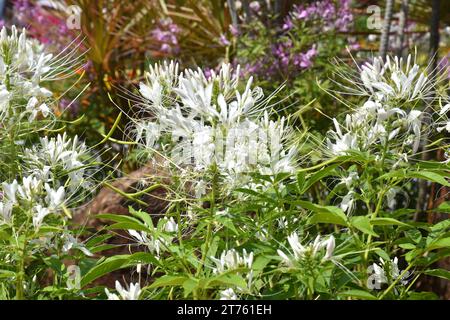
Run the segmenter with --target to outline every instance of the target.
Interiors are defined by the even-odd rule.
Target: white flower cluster
[[[405,62],[402,58],[391,58],[387,56],[384,63],[382,58],[375,58],[373,64],[367,63],[361,67],[359,77],[363,83],[353,82],[354,89],[349,88],[351,93],[368,97],[362,105],[346,116],[345,120],[341,123],[333,119],[334,129],[328,132],[326,152],[333,156],[341,156],[350,154],[354,151],[359,151],[374,157],[374,160],[384,166],[388,166],[394,169],[404,166],[418,151],[421,141],[425,135],[426,128],[424,119],[427,115],[423,111],[416,109],[418,102],[427,99],[433,88],[433,82],[425,74],[417,64],[413,63],[410,54]],[[348,177],[345,184],[349,192],[342,198],[341,209],[348,213],[354,208],[357,197],[357,191],[353,183],[358,179],[357,175],[352,177]],[[386,196],[389,206],[395,206],[395,196],[399,190],[391,189]],[[441,112],[446,113],[445,106]],[[446,129],[444,125],[440,130]]]
[[[41,86],[41,81],[55,69],[55,65],[52,61],[54,55],[45,53],[42,45],[35,41],[27,38],[24,30],[20,32],[13,26],[9,35],[6,28],[4,26],[0,33],[0,121],[27,118],[31,122],[40,114],[44,117],[49,116],[52,112],[46,102],[52,95],[52,92]]]
[[[167,246],[172,242],[174,235],[178,230],[179,226],[172,217],[170,218],[165,217],[158,222],[158,226],[155,228],[152,226],[147,226],[151,230],[153,230],[152,235],[148,232],[144,231],[128,230],[129,234],[133,239],[139,245],[145,246],[150,252],[155,254],[156,258],[159,259],[162,252],[166,250]]]
[[[362,106],[353,113],[347,115],[344,124],[339,124],[336,119],[333,119],[335,130],[329,132],[329,136],[327,140],[327,146],[330,153],[337,156],[344,155],[349,151],[353,150],[358,151],[370,151],[374,154],[380,156],[382,152],[388,152],[394,155],[399,161],[398,165],[401,161],[406,160],[408,156],[416,153],[418,149],[423,129],[422,126],[422,112],[418,110],[405,110],[395,107],[391,107],[389,103],[377,102],[369,100]],[[382,149],[389,143],[389,148],[386,150]]]
[[[408,102],[426,99],[432,92],[433,84],[424,73],[420,71],[420,67],[412,60],[412,56],[408,55],[406,62],[401,58],[395,57],[392,59],[386,55],[385,63],[381,57],[375,57],[373,63],[365,63],[361,69],[361,75],[362,85],[358,89],[362,89],[362,93],[377,101],[385,101],[394,100]]]
[[[450,121],[447,116],[446,116],[450,109],[450,103],[446,104],[447,105],[442,106],[439,112],[439,114],[440,116],[445,118],[446,120],[445,122],[441,122],[439,127],[437,129],[438,132],[447,131],[449,134],[450,132]]]
[[[11,223],[13,216],[13,209],[16,208],[25,212],[31,212],[32,216],[33,225],[37,231],[41,226],[45,217],[53,213],[59,213],[71,204],[78,190],[79,183],[84,180],[84,166],[79,157],[86,154],[86,148],[84,144],[78,143],[77,139],[71,140],[64,136],[59,135],[55,138],[42,138],[40,144],[36,145],[31,149],[26,151],[24,158],[23,178],[19,181],[15,180],[11,183],[5,182],[1,183],[2,196],[0,199],[0,223]]]
[[[111,292],[106,288],[105,287],[105,292],[107,296],[108,300],[139,300],[139,295],[140,297],[141,291],[140,284],[138,283],[133,284],[133,283],[130,284],[128,290],[122,287],[122,286],[119,281],[116,281],[115,284],[116,290],[120,296],[120,298],[117,294],[113,293],[109,293]]]
[[[246,275],[247,283],[247,288],[237,288],[240,290],[251,289],[252,285],[253,277],[253,268],[254,256],[253,252],[247,253],[248,252],[243,248],[242,256],[234,249],[222,251],[220,258],[210,257],[212,261],[217,265],[212,271],[216,274],[220,274],[228,271],[233,270],[240,268],[245,268],[250,269]],[[228,291],[229,295],[232,292]]]
[[[248,253],[244,248],[243,251],[242,256],[234,249],[230,249],[232,250],[223,251],[219,259],[213,257],[210,258],[215,262],[216,266],[213,270],[214,273],[219,273],[219,274],[224,272],[242,267],[245,267],[251,269],[253,264],[253,252]]]
[[[292,251],[292,255],[290,257],[281,250],[277,250],[278,254],[282,259],[283,263],[289,267],[294,267],[296,263],[303,260],[307,258],[314,258],[318,256],[319,251],[325,248],[325,254],[322,259],[322,261],[326,261],[332,259],[335,246],[335,238],[331,235],[325,240],[319,235],[315,238],[314,242],[304,246],[300,243],[299,238],[297,233],[292,233],[288,238],[289,243]]]
[[[239,92],[239,67],[234,73],[229,64],[223,64],[218,74],[213,73],[208,79],[201,70],[187,70],[178,74],[178,65],[173,63],[153,66],[147,76],[148,82],[140,84],[140,91],[145,100],[143,104],[143,113],[150,114],[150,117],[141,117],[134,121],[133,130],[136,142],[144,149],[151,150],[158,148],[165,150],[169,158],[178,166],[202,173],[215,166],[230,185],[241,184],[248,172],[257,172],[263,174],[273,174],[283,172],[289,172],[293,170],[295,152],[293,148],[286,148],[285,143],[290,131],[284,118],[272,122],[262,100],[261,88],[252,89],[252,79],[249,79],[243,92]]]
[[[89,173],[86,167],[85,161],[90,158],[87,146],[79,140],[77,136],[71,139],[65,134],[50,138],[46,137],[40,138],[40,143],[32,146],[32,148],[26,149],[23,156],[24,167],[35,175],[46,181],[52,181],[55,183],[64,184],[73,192],[80,188],[89,189],[91,186],[88,177]],[[70,183],[61,180],[61,176],[68,178]]]
[[[401,285],[407,285],[409,281],[407,278],[411,276],[411,272],[407,272],[403,273],[399,268],[398,263],[398,257],[393,257],[395,258],[387,262],[380,258],[380,264],[373,263],[370,269],[374,274],[368,278],[368,287],[374,289],[381,289],[381,284],[390,284],[398,279],[398,283]]]
[[[232,288],[228,288],[228,289],[221,291],[220,292],[220,300],[238,300],[238,298],[236,294]]]
[[[367,102],[346,116],[344,123],[339,124],[337,120],[333,119],[335,130],[330,130],[327,142],[328,151],[333,155],[344,155],[352,150],[363,151],[369,151],[377,157],[385,159],[382,153],[389,153],[395,157],[397,162],[393,163],[394,167],[407,160],[409,156],[416,153],[419,147],[424,128],[422,119],[424,116],[423,112],[414,108],[417,103],[413,101],[426,99],[433,88],[433,82],[422,72],[417,64],[413,64],[410,54],[405,64],[402,58],[396,57],[392,60],[388,55],[385,62],[380,58],[375,58],[373,64],[366,63],[360,70],[360,76],[362,84],[354,83],[356,89],[347,88],[352,92],[356,94],[368,96]]]

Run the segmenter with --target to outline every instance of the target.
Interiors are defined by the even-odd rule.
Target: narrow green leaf
[[[172,287],[175,286],[182,286],[185,282],[187,280],[191,280],[185,276],[179,276],[165,275],[155,280],[149,288],[167,287],[168,286]]]
[[[353,290],[349,290],[338,294],[339,296],[343,296],[356,298],[366,300],[377,300],[377,298],[373,295],[366,291],[354,289]]]
[[[408,227],[412,227],[412,226],[408,224],[392,218],[375,218],[370,220],[370,223],[373,225],[381,226],[386,225],[396,225]]]
[[[433,276],[442,278],[448,280],[450,280],[450,271],[449,271],[442,269],[434,269],[432,270],[428,270],[424,272],[424,274]]]
[[[380,236],[378,234],[374,232],[373,227],[370,222],[369,218],[365,216],[356,216],[351,218],[351,225],[353,226],[359,230],[369,235],[371,235],[376,237]]]

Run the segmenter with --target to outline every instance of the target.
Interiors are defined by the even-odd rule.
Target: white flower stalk
[[[155,64],[154,66],[150,66],[150,70],[145,75],[147,82],[140,82],[140,94],[151,103],[153,108],[163,108],[167,102],[170,103],[170,94],[178,82],[179,70],[179,64],[172,61],[169,63],[165,62],[163,65]]]
[[[15,206],[24,210],[30,210],[33,217],[33,225],[37,230],[41,227],[46,217],[51,214],[59,214],[72,204],[71,198],[75,195],[63,186],[57,186],[50,180],[42,180],[40,176],[36,176],[32,174],[24,177],[19,184],[16,179],[10,183],[3,182],[1,186],[3,198],[0,204],[0,212],[3,217],[3,222],[7,223],[11,221],[11,215]]]
[[[359,177],[357,172],[350,172],[348,175],[348,176],[341,178],[340,184],[341,183],[343,184],[349,189],[358,181]]]
[[[247,288],[237,288],[242,291],[245,290],[251,290],[253,279],[253,266],[254,256],[253,252],[248,253],[244,248],[241,256],[235,249],[230,249],[232,250],[223,251],[219,259],[211,256],[211,260],[216,264],[216,268],[212,269],[214,273],[219,274],[223,273],[227,271],[234,270],[241,268],[245,268],[250,269],[246,275],[247,283]]]
[[[43,53],[41,48],[35,41],[27,39],[25,31],[19,32],[13,25],[10,35],[4,26],[0,33],[0,82],[2,86],[1,92],[0,113],[0,119],[16,117],[23,118],[27,113],[30,121],[34,121],[39,111],[45,118],[51,111],[43,102],[53,94],[45,88],[40,87],[42,76],[50,71],[50,62],[53,55]],[[28,101],[25,109],[19,112],[17,107],[13,105],[13,99],[17,99],[17,96]]]
[[[448,111],[449,113],[450,107],[450,103],[447,104],[443,106],[441,104],[441,108],[438,113],[440,117],[444,119],[444,121],[442,121],[438,122],[438,124],[437,131],[440,132],[444,131],[444,130],[450,133],[450,121],[447,116]]]
[[[139,300],[139,297],[141,293],[140,283],[131,283],[129,286],[128,290],[122,287],[122,286],[119,281],[116,281],[115,284],[116,291],[117,291],[119,295],[112,293],[106,288],[105,287],[105,292],[108,298],[108,300]]]
[[[348,214],[352,212],[355,205],[355,196],[354,198],[355,193],[353,190],[348,193],[348,194],[344,196],[340,205],[340,208],[345,212]]]
[[[362,85],[358,89],[362,89],[363,93],[378,101],[383,101],[396,100],[404,102],[410,102],[421,99],[427,99],[432,94],[433,88],[433,82],[427,77],[425,73],[420,71],[420,66],[413,61],[410,54],[406,60],[397,57],[391,58],[387,56],[384,62],[381,57],[374,58],[374,62],[364,64],[361,68],[361,77]]]
[[[222,291],[220,291],[220,300],[238,300],[238,298],[236,294],[232,288],[227,289]]]
[[[58,185],[58,184],[65,185],[72,193],[76,193],[80,189],[88,189],[92,187],[90,176],[87,169],[88,161],[92,161],[92,157],[89,153],[85,144],[79,141],[77,135],[72,139],[63,134],[52,138],[46,137],[41,138],[39,143],[30,148],[25,150],[23,157],[24,165],[29,174],[40,177],[43,181],[52,183]],[[64,180],[58,178],[63,176]]]
[[[305,246],[300,243],[299,238],[297,233],[292,233],[288,238],[288,242],[291,248],[292,254],[288,255],[281,250],[277,250],[278,255],[281,257],[282,261],[286,266],[291,267],[295,267],[297,263],[309,259],[318,257],[318,253],[324,248],[326,249],[321,261],[326,261],[332,259],[335,246],[335,239],[331,234],[326,240],[322,240],[320,235],[317,236],[313,242]]]
[[[134,230],[128,230],[128,232],[132,238],[136,241],[138,245],[146,246],[150,252],[155,254],[159,260],[160,254],[164,248],[165,241],[161,238],[157,238],[151,235],[149,235],[145,232],[143,231],[139,232]]]
[[[2,182],[3,197],[9,201],[9,203],[16,203],[16,192],[18,191],[19,185],[16,179],[11,183]]]
[[[223,185],[231,187],[246,185],[249,173],[273,174],[293,171],[295,164],[295,150],[287,146],[291,131],[283,117],[277,121],[270,120],[267,108],[261,101],[262,93],[259,88],[252,88],[253,80],[249,79],[243,92],[238,91],[239,69],[234,73],[229,65],[223,64],[217,75],[214,71],[208,79],[201,70],[186,70],[178,75],[178,66],[173,63],[158,65],[151,69],[147,77],[147,83],[140,86],[140,91],[144,98],[142,105],[145,112],[152,116],[136,118],[131,129],[134,137],[140,149],[151,152],[155,149],[163,150],[166,157],[179,168],[185,168],[190,175],[204,176],[205,172],[212,168],[217,168],[224,181]]]
[[[45,217],[50,214],[50,210],[40,205],[38,205],[33,208],[34,209],[33,218],[33,225],[36,230],[39,230],[42,224]]]
[[[403,158],[405,154],[412,156],[417,152],[424,129],[422,117],[422,112],[418,110],[403,110],[385,103],[368,100],[363,106],[357,109],[352,113],[347,115],[343,123],[338,123],[337,119],[333,119],[335,129],[329,131],[327,141],[327,151],[330,155],[339,156],[348,154],[352,151],[362,151],[369,152],[380,158],[387,159],[382,153],[388,153],[395,156],[393,158]]]
[[[3,197],[1,210],[5,217],[4,221],[8,223],[11,219],[11,215],[12,209],[16,206],[22,209],[30,210],[33,217],[33,225],[36,230],[40,228],[44,220],[44,218],[50,214],[59,214],[67,204],[66,189],[62,186],[55,188],[32,175],[23,178],[20,184],[15,180],[11,183],[2,183]]]
[[[170,233],[174,233],[178,232],[178,224],[174,221],[173,217],[170,217],[170,219],[165,218],[164,229],[166,232]]]
[[[75,41],[59,53],[55,55],[45,52],[44,46],[33,39],[27,38],[25,29],[19,31],[13,25],[9,34],[5,26],[1,29],[0,36],[0,122],[7,122],[11,125],[18,121],[24,120],[31,122],[35,121],[38,117],[54,119],[54,114],[51,106],[53,93],[44,86],[45,82],[63,79],[71,76],[82,67],[82,60],[77,54],[78,46],[68,49]]]
[[[229,270],[237,269],[241,267],[247,268],[251,270],[253,263],[253,252],[248,253],[244,248],[241,256],[235,249],[233,249],[222,252],[219,259],[212,257],[211,258],[216,265],[216,268],[213,269],[213,272],[219,274]]]
[[[359,70],[359,74],[355,77],[342,75],[343,79],[349,81],[349,85],[344,86],[348,93],[367,97],[366,102],[361,106],[355,108],[352,113],[348,114],[344,121],[339,122],[333,118],[335,129],[329,132],[327,140],[327,152],[333,156],[347,155],[353,151],[369,152],[378,159],[388,161],[390,165],[397,167],[407,162],[409,157],[417,153],[426,128],[423,118],[427,116],[420,110],[415,109],[419,101],[424,101],[432,98],[434,82],[426,76],[427,69],[423,72],[410,55],[406,60],[397,57],[391,58],[387,56],[384,62],[382,58],[375,58],[373,62],[364,64]]]
[[[398,266],[398,257],[393,257],[395,258],[387,262],[380,258],[380,264],[373,263],[372,267],[375,274],[375,279],[378,284],[383,284],[381,283],[389,284],[395,281],[395,280],[399,279],[399,284],[405,285],[409,282],[407,278],[411,275],[408,273],[405,273],[400,280],[399,278],[402,273]]]
[[[0,200],[0,225],[4,224],[8,224],[12,221],[11,220],[13,205],[11,202],[1,202]]]
[[[72,249],[77,249],[81,251],[85,255],[90,257],[94,254],[88,250],[84,245],[85,244],[80,243],[74,236],[67,232],[60,237],[64,240],[64,244],[62,248],[63,252],[67,253]]]

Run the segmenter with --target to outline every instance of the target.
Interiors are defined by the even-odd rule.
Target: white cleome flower
[[[105,287],[105,292],[108,298],[108,300],[139,300],[139,297],[141,293],[140,283],[134,283],[136,284],[131,283],[128,290],[122,287],[119,281],[116,281],[115,284],[116,290],[119,294],[119,296],[116,294],[108,292],[110,291],[106,288]]]
[[[13,203],[9,202],[1,202],[0,200],[0,225],[5,223],[9,223],[11,222],[11,218],[13,206]]]
[[[164,230],[169,233],[174,233],[178,232],[178,224],[174,221],[173,217],[170,217],[170,219],[165,218],[166,221],[164,225]]]
[[[177,65],[173,63],[151,67],[146,84],[141,84],[140,91],[144,99],[140,105],[147,116],[134,118],[131,133],[140,149],[151,152],[155,149],[164,150],[164,154],[179,168],[183,168],[190,177],[197,175],[199,180],[212,167],[219,169],[224,185],[231,189],[237,186],[243,186],[247,182],[249,173],[272,174],[292,172],[295,166],[295,149],[286,145],[292,131],[283,117],[277,121],[269,119],[268,107],[261,102],[262,94],[260,88],[253,88],[253,79],[249,79],[243,92],[238,90],[239,76],[239,67],[234,72],[230,65],[224,64],[218,73],[214,72],[207,78],[201,69],[193,70],[188,69],[179,74]]]
[[[433,84],[424,73],[420,71],[420,67],[413,60],[410,54],[405,62],[402,58],[386,56],[385,63],[381,57],[374,58],[374,62],[364,64],[361,68],[361,80],[363,85],[364,93],[379,101],[386,101],[392,99],[407,101],[414,101],[420,99],[426,99],[432,92]]]
[[[244,248],[243,251],[242,256],[234,249],[230,249],[232,250],[223,251],[219,259],[212,257],[210,258],[215,262],[216,268],[212,271],[215,273],[222,273],[226,271],[236,269],[240,267],[245,267],[251,269],[253,264],[253,252],[248,253]]]
[[[33,218],[33,225],[37,231],[41,226],[45,217],[50,214],[50,210],[47,208],[40,206],[42,205],[38,205],[33,208],[34,209]]]
[[[151,235],[149,235],[144,231],[139,232],[135,230],[128,230],[128,232],[132,238],[136,241],[138,245],[142,245],[147,247],[148,248],[150,252],[155,253],[157,258],[159,258],[161,252],[164,247],[164,243],[165,243],[163,239],[157,238]]]
[[[238,298],[236,294],[232,288],[227,289],[222,291],[220,291],[220,300],[238,300]]]
[[[322,236],[318,235],[313,242],[305,246],[300,243],[299,238],[297,233],[292,233],[288,238],[288,242],[290,246],[292,251],[292,255],[288,255],[281,250],[277,250],[278,255],[281,257],[283,264],[289,267],[294,267],[296,263],[304,259],[317,257],[319,252],[326,247],[325,254],[322,258],[322,261],[326,261],[332,259],[335,246],[335,239],[331,234],[326,240],[322,240]]]

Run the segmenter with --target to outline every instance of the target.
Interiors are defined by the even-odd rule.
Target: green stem
[[[208,224],[207,229],[204,247],[202,251],[202,256],[201,261],[197,269],[196,276],[198,277],[203,269],[207,258],[208,251],[209,251],[212,234],[212,224],[213,218],[215,214],[215,208],[216,196],[218,181],[218,174],[217,167],[213,167],[212,170],[213,174],[212,185],[210,196],[210,201],[209,220],[210,220]],[[194,293],[194,299],[198,298],[198,293],[196,290]]]
[[[24,277],[25,271],[24,264],[25,266],[26,248],[26,240],[24,240],[23,248],[20,248],[20,258],[16,273],[16,300],[24,300]]]
[[[371,219],[375,219],[377,216],[381,208],[384,196],[386,192],[386,191],[383,190],[380,195],[375,209],[371,216]],[[366,265],[367,265],[368,255],[370,250],[370,246],[372,241],[372,235],[369,235],[367,241],[366,249],[364,255],[364,260]]]

